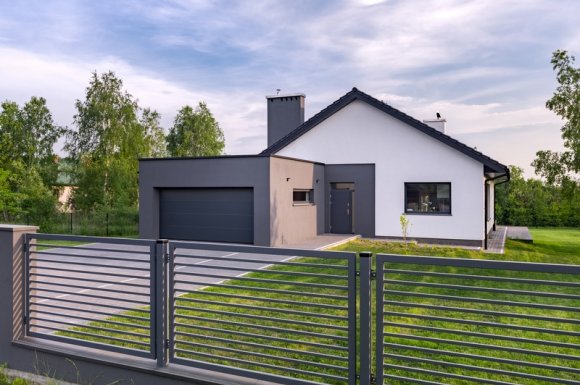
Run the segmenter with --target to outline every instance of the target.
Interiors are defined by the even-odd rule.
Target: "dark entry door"
[[[339,234],[352,234],[352,190],[334,189],[331,192],[331,232]]]
[[[160,234],[161,238],[201,241],[244,243],[253,244],[253,234],[254,219],[253,212],[253,190],[249,188],[203,188],[185,189],[161,189],[160,194]]]

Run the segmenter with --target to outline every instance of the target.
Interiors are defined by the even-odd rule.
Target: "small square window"
[[[311,189],[309,190],[294,190],[293,193],[293,203],[296,204],[312,204],[313,202],[313,190]]]
[[[451,183],[405,183],[405,213],[410,214],[451,214]]]

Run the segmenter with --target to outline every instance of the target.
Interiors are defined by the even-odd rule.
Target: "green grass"
[[[532,376],[546,376],[578,381],[580,374],[557,370],[473,359],[470,355],[492,356],[500,359],[534,362],[539,364],[580,369],[580,361],[555,356],[549,357],[514,352],[513,349],[542,350],[553,354],[580,355],[580,338],[542,332],[458,323],[443,319],[431,320],[420,317],[432,316],[579,332],[578,324],[562,322],[555,319],[579,319],[578,311],[549,310],[461,299],[433,298],[428,295],[467,297],[498,301],[513,301],[580,308],[580,301],[531,295],[462,290],[432,286],[410,286],[401,281],[427,285],[436,283],[530,291],[539,291],[579,295],[578,287],[547,286],[520,282],[495,282],[479,278],[471,279],[412,274],[413,271],[490,275],[513,278],[561,280],[580,282],[580,277],[555,274],[517,272],[398,264],[387,268],[412,271],[388,273],[386,277],[397,282],[389,283],[388,288],[398,293],[387,295],[385,310],[391,312],[406,312],[407,316],[391,314],[385,320],[399,325],[386,327],[389,357],[384,361],[388,364],[476,377],[489,380],[525,384],[544,385],[552,382],[531,378],[524,378],[450,366],[463,364],[501,370],[525,372]],[[339,277],[295,276],[285,273],[300,272],[339,275],[345,274],[343,262],[336,260],[332,266],[280,266],[227,281],[223,285],[189,293],[177,299],[178,349],[186,349],[191,352],[177,352],[177,356],[260,371],[254,361],[272,365],[267,372],[335,384],[345,382],[296,371],[319,372],[332,376],[344,376],[345,372],[335,367],[344,366],[346,331],[337,329],[347,326],[343,320],[322,318],[300,312],[318,312],[326,316],[346,316],[346,311],[334,307],[346,307],[346,300],[329,296],[343,296],[346,292],[336,289],[295,286],[296,281],[317,284],[343,285],[345,281]],[[359,240],[335,248],[346,251],[468,258],[580,264],[580,229],[532,229],[533,244],[509,240],[504,255],[447,247],[431,247]],[[70,330],[70,336],[76,331],[94,334],[101,337],[82,337],[97,341],[137,348],[131,341],[146,341],[141,337],[123,336],[122,332],[144,333],[149,322],[129,320],[126,316],[146,316],[147,309],[140,309]],[[418,373],[403,369],[389,368],[386,373],[450,384],[470,384],[474,382]],[[506,339],[512,337],[548,341],[566,346],[550,346]],[[322,305],[331,308],[320,309],[302,304],[285,303],[279,301],[296,301]],[[519,318],[518,313],[548,318],[544,321]],[[270,293],[258,290],[265,288],[301,293]],[[493,350],[480,346],[465,346],[460,343],[497,345]],[[284,284],[256,281],[251,279],[284,280]],[[298,262],[321,263],[319,259],[301,258]],[[276,318],[285,318],[304,324],[300,325],[282,322]],[[119,333],[104,332],[98,327],[115,328]],[[106,340],[112,336],[124,338],[125,342]],[[441,362],[413,362],[412,359],[428,359]],[[263,309],[242,308],[238,305],[258,306]],[[296,364],[295,360],[309,360],[310,364]],[[279,310],[291,310],[296,314],[281,314]],[[390,380],[389,384],[403,384],[409,382]],[[428,340],[434,338],[446,339],[445,343]],[[131,322],[137,327],[128,327],[121,324]],[[465,309],[458,312],[451,307]],[[434,309],[429,306],[449,307]],[[327,337],[315,336],[324,333]]]

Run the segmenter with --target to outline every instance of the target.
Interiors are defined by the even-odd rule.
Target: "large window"
[[[405,214],[451,214],[451,183],[405,183]]]

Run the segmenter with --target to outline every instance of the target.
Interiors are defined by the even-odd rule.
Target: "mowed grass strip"
[[[406,377],[407,381],[388,378],[388,384],[408,384],[411,379],[452,384],[501,383],[534,384],[575,383],[580,382],[580,277],[567,274],[554,274],[397,264],[390,264],[387,268],[393,270],[386,273],[385,318],[385,374]],[[506,255],[483,253],[479,251],[359,240],[337,248],[343,250],[358,251],[369,250],[375,253],[447,256],[477,259],[516,260],[531,262],[576,264],[580,263],[580,229],[532,229],[534,244],[508,240]],[[469,278],[438,275],[433,273],[472,275],[477,277]],[[525,280],[550,280],[557,283],[547,285],[530,282]],[[503,281],[485,279],[486,276],[511,278],[515,280]],[[546,356],[535,354],[526,354],[525,350],[547,352]],[[557,285],[558,281],[573,282],[572,286]],[[511,375],[509,371],[523,373],[522,376]],[[554,293],[554,296],[542,295],[537,292]],[[500,288],[506,291],[486,291]],[[561,298],[569,294],[573,299]],[[522,304],[509,304],[505,302],[517,302]],[[516,295],[508,291],[520,291]],[[545,304],[549,309],[539,308]],[[434,372],[445,373],[438,376]]]
[[[398,272],[388,273],[385,278],[393,281],[386,285],[385,323],[386,363],[392,366],[385,373],[419,380],[456,384],[494,383],[541,384],[559,383],[542,377],[561,379],[572,383],[580,381],[580,329],[577,321],[580,317],[580,300],[532,294],[469,290],[428,285],[438,284],[561,294],[580,295],[578,286],[541,285],[518,280],[503,282],[477,278],[468,278],[408,273],[402,271],[493,276],[526,280],[544,280],[580,283],[580,277],[563,274],[551,274],[398,264],[387,267]],[[283,271],[338,275],[347,273],[330,267],[276,266],[224,281],[218,286],[205,286],[176,298],[176,353],[178,357],[334,384],[344,383],[347,341],[346,322],[335,318],[346,316],[345,310],[331,307],[346,307],[346,291],[296,285],[301,282],[319,284],[346,284],[339,279],[332,281],[324,278],[283,275]],[[580,264],[580,229],[532,229],[533,244],[508,240],[504,255],[447,247],[431,247],[361,240],[334,248],[347,251],[504,260],[550,263]],[[244,279],[243,278],[285,281],[283,285]],[[320,263],[317,259],[301,258],[295,262]],[[411,382],[388,379],[387,384],[407,384]],[[526,350],[547,352],[545,356],[525,353]],[[525,373],[528,377],[511,376],[509,371]],[[332,308],[315,308],[304,303],[325,305]],[[344,268],[345,261],[327,260]],[[135,331],[115,324],[115,330]],[[524,304],[548,305],[549,310]],[[430,374],[426,371],[446,373],[449,377]],[[548,330],[574,333],[570,335],[553,333]],[[522,307],[504,303],[521,301]],[[122,320],[117,316],[101,322]],[[493,324],[511,324],[512,329]],[[479,326],[468,321],[488,323]],[[100,326],[101,321],[86,326]],[[103,339],[113,335],[103,332]],[[408,313],[404,317],[393,313]]]

